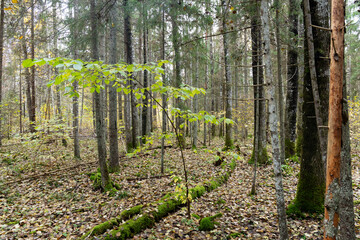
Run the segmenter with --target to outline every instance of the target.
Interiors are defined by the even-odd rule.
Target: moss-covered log
[[[107,229],[115,228],[104,238],[109,240],[118,239],[125,239],[130,238],[144,230],[154,225],[154,223],[159,221],[163,218],[186,205],[184,203],[177,199],[176,194],[172,193],[168,193],[159,201],[149,204],[149,208],[142,211],[141,207],[137,213],[143,212],[144,213],[133,218],[120,225],[119,224],[123,218],[114,218],[118,221],[111,220],[96,226],[81,238],[83,239],[90,235],[93,236],[105,233]],[[236,165],[236,161],[233,159],[230,163],[226,164],[223,174],[191,189],[190,188],[190,193],[193,199],[201,197],[206,191],[209,192],[215,189],[227,181],[229,178]],[[120,216],[125,215],[128,217],[124,211]],[[130,214],[133,216],[138,214]]]
[[[94,236],[99,235],[106,232],[109,229],[111,229],[117,226],[123,221],[129,219],[135,215],[140,214],[142,207],[143,209],[143,205],[138,205],[129,209],[122,211],[120,215],[110,220],[95,226],[89,231],[80,238],[81,239],[85,239],[89,237],[90,236]]]

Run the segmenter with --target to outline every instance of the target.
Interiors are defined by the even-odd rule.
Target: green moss
[[[116,229],[110,232],[110,236],[105,237],[105,239],[111,240],[116,239],[125,239],[133,237],[134,235],[139,233],[143,230],[149,227],[153,226],[154,222],[154,218],[153,220],[149,215],[144,215],[135,220],[132,219],[121,225]]]
[[[119,166],[113,167],[110,166],[108,167],[109,173],[116,173],[120,171],[120,167]]]
[[[220,217],[223,215],[220,213],[215,214],[217,215],[206,217],[200,220],[199,226],[199,230],[202,231],[209,231],[214,229],[215,227],[215,221],[214,223],[215,218]]]
[[[360,204],[360,200],[355,200],[354,203],[354,205],[356,205]]]
[[[293,142],[289,139],[285,139],[285,158],[289,158],[295,155],[296,151],[295,147],[295,143]]]
[[[90,178],[93,182],[93,186],[94,190],[97,190],[102,189],[101,184],[102,183],[101,180],[101,173],[99,172],[94,172],[96,173],[91,173]]]
[[[109,229],[113,227],[113,226],[117,226],[118,224],[117,220],[116,219],[112,219],[108,221],[98,225],[94,227],[91,231],[92,231],[92,235],[98,235],[103,233],[107,231],[107,229]]]
[[[170,213],[174,212],[181,204],[181,202],[174,199],[169,199],[168,201],[164,202],[158,206],[157,211],[153,212],[153,214],[155,221],[158,221],[169,214]]]
[[[191,195],[193,199],[197,198],[202,196],[206,191],[205,187],[201,185],[199,185],[190,190]]]
[[[124,210],[120,215],[120,219],[122,220],[126,220],[130,218],[135,215],[140,213],[142,208],[145,206],[142,205],[139,205],[135,206],[127,210]]]
[[[258,158],[258,162],[256,163],[261,164],[271,164],[271,162],[268,156],[267,150],[265,146],[260,152],[259,150]],[[249,164],[253,164],[254,163],[254,159],[255,155],[254,149],[253,148],[251,157],[248,162]]]
[[[297,137],[295,145],[295,151],[297,156],[301,156],[301,146],[303,143],[303,136],[301,131],[299,131],[297,135]]]

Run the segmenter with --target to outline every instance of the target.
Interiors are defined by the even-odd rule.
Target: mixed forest
[[[122,0],[0,0],[0,239],[304,239],[351,240],[360,239],[360,2],[356,0]]]

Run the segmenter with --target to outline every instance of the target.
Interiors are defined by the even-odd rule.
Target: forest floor
[[[160,175],[160,149],[151,150],[134,156],[124,156],[120,158],[122,169],[120,173],[112,174],[111,178],[122,186],[122,190],[113,196],[93,190],[88,174],[96,171],[97,167],[95,143],[94,139],[81,140],[82,160],[73,160],[71,147],[62,146],[61,141],[46,142],[39,140],[26,141],[20,145],[12,145],[0,149],[0,239],[76,239],[96,225],[119,215],[121,211],[139,204],[146,204],[158,200],[167,193],[174,191],[175,185],[170,175],[183,176],[179,148],[167,148],[165,158],[165,176],[158,178],[147,178]],[[207,232],[197,230],[200,222],[197,218],[186,219],[186,209],[180,210],[164,218],[153,227],[135,236],[134,239],[233,239],[264,239],[278,239],[277,228],[277,217],[272,165],[258,166],[257,195],[249,196],[254,165],[247,164],[251,153],[251,142],[237,143],[241,148],[241,158],[227,183],[195,200],[191,205],[191,211],[203,218],[221,212],[223,216],[216,219],[219,223],[214,230]],[[209,179],[217,174],[220,168],[213,165],[216,151],[222,149],[223,139],[216,139],[209,148],[198,148],[197,152],[190,149],[185,150],[185,157],[188,166],[191,186]],[[288,225],[291,239],[321,239],[323,234],[321,216],[307,216],[301,219],[288,218]],[[360,238],[360,151],[353,151],[353,180],[357,237]],[[283,181],[286,201],[286,206],[295,198],[299,162],[290,162],[283,169],[284,177]]]

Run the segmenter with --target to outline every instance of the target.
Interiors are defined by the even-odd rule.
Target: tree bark
[[[352,180],[351,154],[350,137],[349,120],[348,105],[347,101],[342,101],[342,139],[341,162],[340,169],[341,181],[340,183],[341,187],[341,191],[340,196],[342,196],[340,200],[339,207],[339,216],[340,220],[339,224],[340,228],[339,232],[338,239],[342,239],[355,240],[356,238],[355,232],[354,207],[353,197]],[[346,83],[347,81],[345,75],[346,72],[344,68],[343,96],[347,96],[347,87]]]
[[[284,131],[283,110],[283,94],[282,79],[281,72],[282,68],[281,61],[281,52],[280,25],[279,15],[280,9],[280,4],[279,0],[276,0],[274,3],[276,10],[276,17],[275,15],[276,21],[276,38],[277,60],[277,80],[278,104],[279,121],[280,127],[280,158],[282,164],[286,163],[285,162],[285,135]]]
[[[116,172],[120,170],[119,159],[118,141],[117,106],[117,93],[115,85],[114,87],[115,82],[111,81],[109,88],[109,139],[110,147],[109,170],[111,172]],[[110,46],[109,53],[110,51],[109,62],[111,64],[116,64],[118,60],[117,55],[117,38],[116,34],[117,26],[117,18],[116,20],[117,13],[117,9],[114,2],[109,14],[110,25]]]
[[[192,123],[192,137],[193,135],[192,142],[192,148],[194,149],[198,148],[197,147],[198,134],[197,136],[198,129],[198,122],[197,120],[193,122]],[[195,76],[193,84],[194,87],[198,87],[199,69],[199,62],[198,49],[195,54],[196,54],[195,61]],[[196,94],[193,99],[193,111],[196,115],[198,112],[198,97]]]
[[[309,0],[304,0],[304,15],[306,31],[306,38],[308,46],[308,52],[309,68],[312,88],[314,103],[315,115],[317,126],[318,133],[319,137],[320,149],[324,165],[325,167],[326,161],[326,131],[325,133],[326,128],[323,128],[324,124],[324,121],[321,115],[321,102],[319,93],[319,89],[317,81],[317,77],[315,61],[314,39],[313,34],[312,25],[311,27],[312,22],[312,18],[310,10],[310,5]]]
[[[31,67],[30,83],[31,95],[31,99],[29,111],[30,131],[31,132],[36,132],[35,127],[36,115],[35,111],[36,107],[35,88],[35,66]],[[35,60],[35,40],[34,27],[35,29],[34,22],[34,8],[35,8],[34,4],[34,0],[31,0],[31,42],[31,58]]]
[[[125,95],[125,123],[126,139],[127,151],[129,152],[133,151],[133,149],[137,147],[137,137],[136,133],[137,123],[137,117],[136,112],[137,112],[134,108],[134,97],[132,92]],[[128,0],[123,0],[124,12],[124,36],[125,52],[126,60],[127,64],[132,64],[133,62],[132,34],[131,30],[130,21],[130,16],[128,4]],[[132,91],[134,87],[134,83],[129,79],[127,79],[127,83],[126,87]]]
[[[95,112],[97,141],[98,155],[100,171],[101,172],[102,188],[105,190],[109,190],[109,187],[111,187],[111,183],[106,162],[106,147],[103,129],[104,121],[103,116],[103,112],[101,106],[101,99],[100,92],[94,91]],[[97,28],[98,24],[97,20],[96,9],[95,11],[96,5],[95,0],[90,0],[91,32],[91,53],[93,61],[99,61],[98,42],[98,32]]]
[[[231,72],[229,64],[230,59],[229,56],[228,38],[227,34],[223,34],[223,45],[224,53],[225,75],[225,88],[226,94],[225,113],[225,117],[229,119],[232,119],[232,87],[231,89],[232,79]],[[232,124],[226,124],[225,127],[226,128],[225,133],[225,147],[229,149],[232,148],[233,144],[232,133]],[[225,33],[227,30],[226,16],[228,11],[225,4],[225,0],[222,1],[223,9],[223,20],[222,24],[223,30]]]
[[[149,122],[151,108],[149,108],[150,102],[148,89],[144,92],[145,96],[145,99],[143,99],[142,116],[142,136],[149,135],[151,129]],[[143,54],[143,63],[146,64],[147,62],[147,12],[145,8],[145,2],[143,2]],[[143,73],[143,85],[144,89],[149,87],[148,78],[148,72],[145,70]],[[147,139],[143,139],[144,144],[146,140]]]
[[[329,105],[329,116],[328,123],[329,129],[328,136],[327,159],[326,182],[325,208],[324,231],[324,239],[329,240],[333,240],[337,239],[339,223],[339,215],[340,211],[339,207],[341,195],[341,172],[340,168],[341,164],[342,134],[342,113],[343,91],[344,55],[345,8],[344,0],[331,0],[331,27],[330,64],[330,82]]]
[[[254,103],[254,121],[255,125],[254,130],[254,148],[252,156],[252,163],[255,156],[255,147],[257,143],[258,145],[257,150],[258,158],[257,162],[264,165],[268,160],[266,145],[266,103],[264,99],[264,88],[263,86],[264,80],[262,62],[261,37],[260,25],[259,16],[260,18],[259,9],[259,1],[255,0],[254,3],[256,6],[256,13],[252,16],[251,20],[251,24],[252,56],[253,86],[254,84],[254,99],[256,99]]]
[[[180,43],[179,45],[180,36],[177,17],[178,5],[178,4],[177,0],[172,0],[170,14],[172,26],[172,40],[174,51],[175,76],[175,87],[180,88],[181,88],[182,83],[181,74],[181,65],[180,60],[181,62],[180,51]],[[185,147],[184,127],[180,127],[184,124],[184,119],[180,117],[176,117],[176,128],[179,130],[180,140],[179,144],[183,147]],[[184,110],[185,105],[184,104],[183,100],[179,99],[181,98],[176,98],[175,102],[175,106],[181,110]]]
[[[166,133],[167,123],[167,118],[166,114],[167,106],[167,94],[163,92],[162,97],[162,103],[164,110],[163,108],[162,115],[162,133],[163,135]],[[161,33],[162,31],[161,42],[161,57],[164,61],[165,57],[165,15],[164,4],[162,7],[162,26]],[[163,136],[161,142],[161,173],[164,174],[164,164],[165,146],[164,148],[165,142],[165,136]],[[168,85],[166,80],[165,73],[165,65],[162,66],[164,73],[162,74],[162,78],[164,86]]]
[[[288,213],[297,213],[301,212],[314,213],[323,213],[325,185],[325,170],[320,150],[319,135],[313,133],[317,133],[318,128],[315,116],[315,111],[311,77],[310,76],[310,70],[308,45],[308,41],[304,41],[304,60],[305,65],[304,72],[304,84],[301,96],[303,97],[301,118],[300,129],[297,138],[297,145],[300,156],[300,173],[297,188],[296,197],[292,205],[289,206]],[[316,59],[317,82],[319,93],[321,98],[320,115],[327,126],[328,104],[328,98],[329,64],[328,55],[330,44],[329,32],[320,29],[313,28],[313,43]],[[329,15],[328,4],[328,0],[311,0],[310,4],[311,10],[311,16],[313,24],[319,26],[328,27]],[[305,28],[305,36],[307,36],[306,32],[309,28]]]
[[[0,11],[1,16],[0,17],[0,106],[2,105],[2,93],[3,67],[3,58],[4,40],[4,13],[5,15],[4,7],[5,9],[4,2],[6,1],[2,0],[1,0]],[[2,110],[1,112],[2,107],[0,107],[0,146],[2,145],[3,132],[2,127]],[[21,98],[20,101],[21,103]]]
[[[73,126],[74,146],[74,157],[79,159],[80,157],[79,133],[79,111],[78,96],[74,94],[73,99]],[[78,34],[78,29],[73,27],[72,30],[73,31],[74,45],[73,49],[74,59],[78,59],[78,48],[77,50],[78,42],[78,37],[77,32]],[[77,21],[78,19],[78,0],[74,0],[74,20]],[[78,93],[78,81],[75,80],[73,83],[73,91],[77,93]]]
[[[288,16],[290,24],[289,29],[289,42],[287,52],[287,90],[286,95],[285,118],[285,157],[287,158],[293,156],[295,153],[296,129],[297,108],[298,90],[298,80],[299,76],[298,59],[298,52],[297,48],[298,40],[298,18],[299,10],[298,1],[294,0],[289,0],[289,16]]]
[[[283,240],[288,239],[288,232],[287,228],[284,195],[282,181],[280,147],[278,127],[278,123],[279,119],[277,114],[276,107],[275,91],[276,87],[273,80],[272,67],[270,48],[270,34],[269,30],[270,26],[269,19],[269,5],[268,0],[261,0],[261,19],[263,31],[264,43],[264,47],[265,71],[267,80],[271,83],[270,91],[269,110],[270,115],[269,117],[271,137],[271,142],[273,153],[273,164],[275,179],[276,198],[279,223],[279,227],[280,239]]]

